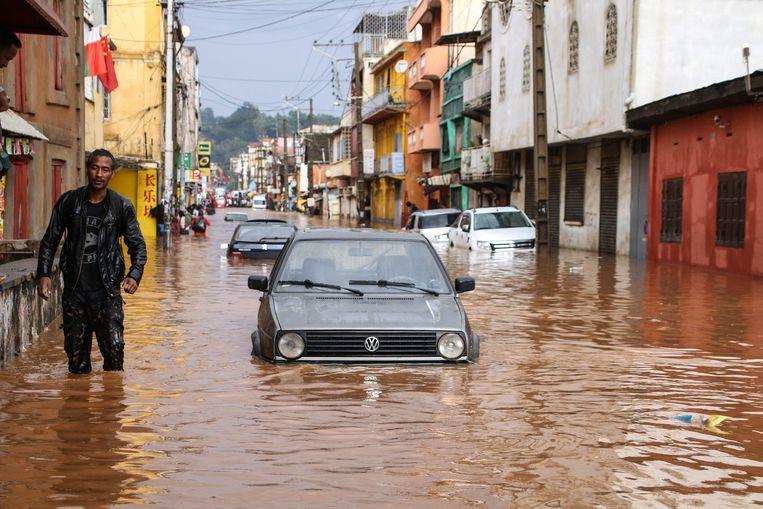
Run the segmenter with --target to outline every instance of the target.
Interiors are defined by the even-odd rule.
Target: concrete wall
[[[760,136],[763,126],[763,105],[757,104],[720,109],[687,117],[654,127],[652,133],[650,177],[648,255],[650,259],[662,260],[707,266],[742,273],[763,275],[763,221],[756,202],[763,196],[763,147]],[[716,247],[717,184],[718,172],[747,171],[746,216],[746,234],[743,248]],[[661,196],[663,178],[683,177],[682,238],[680,243],[660,243],[662,201]],[[712,119],[718,114],[729,125],[721,130]]]
[[[53,282],[52,295],[47,302],[38,297],[34,277],[37,261],[36,257],[0,265],[0,271],[8,277],[0,284],[0,368],[17,354],[25,350],[29,345],[61,312],[62,279],[56,267],[52,278]]]
[[[27,238],[40,239],[44,232],[53,206],[53,180],[52,165],[54,161],[62,165],[61,193],[84,183],[83,140],[84,136],[82,79],[84,72],[82,65],[84,59],[82,7],[82,0],[76,0],[68,3],[62,12],[61,18],[70,35],[66,38],[27,34],[21,35],[23,60],[19,56],[0,72],[0,83],[5,89],[11,101],[11,106],[25,119],[45,135],[49,141],[32,141],[34,156],[27,164],[28,184],[24,192],[27,197]],[[15,173],[12,169],[6,180],[5,193],[6,199],[3,226],[3,238],[9,239],[14,237],[14,194],[17,184]],[[60,44],[62,59],[62,90],[57,90],[55,86],[54,52],[56,44]],[[22,64],[25,78],[24,94],[27,102],[23,108],[17,99],[21,91],[16,89],[15,76],[21,72]]]
[[[655,1],[636,1],[636,19],[633,86],[634,93],[632,107],[637,107],[673,95],[701,88],[714,83],[740,77],[746,72],[742,57],[742,44],[749,44],[751,48],[750,70],[763,68],[763,6],[759,0],[691,0],[687,2]]]
[[[604,57],[606,14],[610,0],[583,1],[549,2],[546,6],[546,18],[548,49],[546,57],[548,127],[549,143],[562,143],[570,139],[584,139],[625,130],[625,99],[628,93],[630,66],[630,39],[627,35],[631,25],[631,2],[627,0],[614,1],[618,11],[617,55],[613,62],[606,63]],[[525,64],[524,51],[526,46],[532,47],[532,27],[528,18],[530,14],[523,4],[515,2],[505,26],[502,22],[496,6],[492,14],[491,92],[491,144],[495,152],[532,146],[533,123],[532,86],[528,92],[521,90]],[[579,67],[576,72],[568,73],[569,53],[569,31],[573,20],[579,23]],[[505,99],[500,99],[501,59],[505,60]]]

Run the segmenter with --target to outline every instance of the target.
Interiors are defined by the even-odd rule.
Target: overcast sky
[[[202,107],[211,107],[217,115],[227,115],[246,100],[269,113],[284,112],[291,108],[283,100],[285,96],[305,98],[313,96],[316,113],[342,114],[343,106],[335,106],[330,58],[312,49],[313,41],[326,44],[330,41],[353,43],[352,32],[364,12],[385,13],[413,4],[416,0],[185,0],[181,13],[182,21],[192,29],[186,44],[197,48],[199,55],[199,69],[202,86]],[[351,61],[337,61],[342,96],[346,98]],[[338,58],[352,58],[352,46],[320,48]],[[243,33],[220,37],[214,36],[238,31]],[[299,104],[303,111],[308,110],[308,102]]]

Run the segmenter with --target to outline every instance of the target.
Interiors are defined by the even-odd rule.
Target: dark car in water
[[[282,221],[255,220],[237,225],[230,242],[221,246],[227,250],[227,256],[234,258],[254,259],[269,258],[276,258],[288,240],[297,228]]]
[[[256,331],[252,334],[253,354],[269,361],[353,361],[453,362],[474,361],[479,357],[479,339],[471,329],[458,293],[474,290],[475,282],[471,277],[460,277],[451,282],[441,261],[428,240],[422,234],[340,229],[309,229],[298,231],[290,238],[272,270],[271,276],[251,275],[248,281],[249,288],[263,292]]]

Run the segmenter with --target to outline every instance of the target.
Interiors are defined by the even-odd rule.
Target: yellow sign
[[[209,141],[200,141],[198,144],[198,149],[197,151],[200,156],[203,155],[211,155],[211,142]]]
[[[154,169],[140,170],[137,173],[136,198],[136,213],[144,235],[148,237],[154,237],[156,227],[155,218],[151,217],[150,212],[158,203],[157,188],[157,171]]]
[[[211,169],[209,168],[200,168],[200,174],[203,178],[204,176],[208,177],[211,177]]]

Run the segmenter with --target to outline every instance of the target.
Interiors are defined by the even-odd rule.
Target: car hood
[[[366,294],[363,298],[351,295],[322,293],[315,292],[302,294],[292,293],[271,295],[273,307],[279,326],[285,330],[328,330],[343,329],[366,330],[460,330],[464,325],[460,309],[453,295],[438,296],[387,293],[381,294]]]
[[[473,238],[478,241],[494,242],[495,241],[512,241],[534,239],[535,237],[535,229],[531,227],[519,227],[515,228],[509,228],[482,230],[477,230],[472,233]]]
[[[419,230],[419,232],[430,240],[434,240],[436,236],[443,235],[447,235],[450,229],[448,226],[444,227],[430,228]]]

